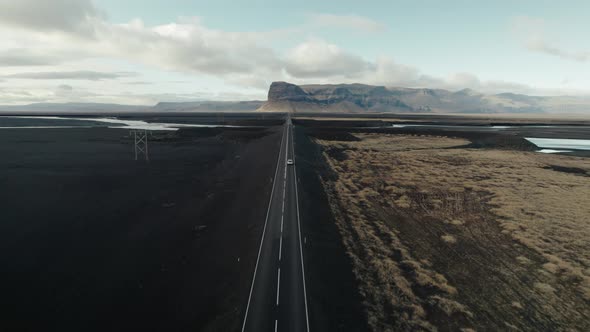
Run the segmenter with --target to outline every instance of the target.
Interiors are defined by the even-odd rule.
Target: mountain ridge
[[[590,97],[562,96],[532,96],[510,92],[494,94],[485,94],[469,88],[456,91],[440,89],[374,86],[360,83],[338,84],[315,84],[297,85],[286,82],[273,82],[270,86],[267,100],[235,101],[216,101],[160,102],[152,106],[146,106],[92,103],[38,103],[26,105],[0,105],[0,112],[5,114],[32,113],[49,114],[56,113],[75,113],[79,114],[104,113],[165,112],[322,112],[347,113],[447,113],[470,114],[535,113],[562,114],[577,113],[590,114]]]
[[[346,84],[319,84],[297,85],[286,82],[273,82],[270,87],[267,101],[258,111],[325,112],[360,112],[443,113],[564,113],[590,112],[590,97],[555,96],[531,96],[508,92],[488,95],[468,88],[453,92],[445,89],[413,88],[376,86],[358,83]]]

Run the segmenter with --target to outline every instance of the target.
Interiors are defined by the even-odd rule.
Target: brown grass
[[[510,328],[525,330],[546,329],[590,330],[590,177],[552,170],[549,165],[580,168],[590,173],[590,159],[503,150],[447,149],[468,144],[465,140],[442,137],[371,134],[355,134],[362,140],[357,142],[317,141],[327,150],[337,149],[342,154],[325,153],[325,159],[337,175],[336,180],[323,181],[357,277],[360,281],[371,327],[377,332],[414,329],[429,330],[490,329],[503,330]]]

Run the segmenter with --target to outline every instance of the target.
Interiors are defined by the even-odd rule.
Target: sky
[[[323,83],[361,83],[394,87],[439,88],[453,90],[468,88],[490,94],[508,92],[536,95],[590,95],[590,19],[590,1],[504,0],[488,1],[451,0],[316,1],[135,0],[0,0],[0,104],[25,104],[41,102],[90,102],[151,105],[161,101],[225,100],[265,100],[271,81],[286,81],[298,84]]]

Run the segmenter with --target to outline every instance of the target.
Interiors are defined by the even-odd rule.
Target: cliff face
[[[412,111],[412,108],[407,105],[403,102],[392,92],[381,86],[372,86],[356,84],[344,85],[309,85],[299,86],[284,82],[273,82],[270,87],[268,95],[268,102],[259,110],[298,111],[323,111],[346,112],[379,111],[399,111],[403,112]]]
[[[273,82],[270,87],[268,94],[268,101],[270,102],[293,101],[293,102],[312,101],[304,90],[300,87],[296,85],[290,83],[284,82]]]
[[[297,85],[285,82],[273,82],[270,87],[268,94],[268,101],[258,109],[259,111],[300,112],[415,112],[426,113],[433,112],[456,113],[516,113],[569,112],[576,113],[590,111],[590,97],[545,97],[529,96],[511,93],[505,93],[490,95],[482,94],[470,89],[466,89],[456,92],[440,89],[392,88],[359,84],[317,85]]]

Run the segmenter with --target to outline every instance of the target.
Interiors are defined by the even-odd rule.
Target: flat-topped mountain
[[[268,102],[274,102],[291,101],[295,102],[308,101],[313,101],[309,94],[300,87],[296,85],[284,82],[273,82],[270,87],[268,94]]]
[[[445,113],[571,113],[590,112],[590,97],[571,97],[567,96],[549,97],[530,96],[511,93],[505,93],[490,95],[483,94],[471,89],[465,89],[455,92],[442,89],[407,88],[393,88],[360,84],[297,85],[285,82],[273,82],[270,87],[267,101],[258,111],[329,112],[404,112],[427,113],[436,112]]]
[[[407,112],[414,111],[411,107],[404,103],[400,98],[384,87],[358,84],[328,85],[305,85],[299,86],[285,82],[273,82],[268,93],[268,101],[258,110],[265,111],[309,111],[332,112],[361,112],[365,111],[380,112],[388,111]]]

